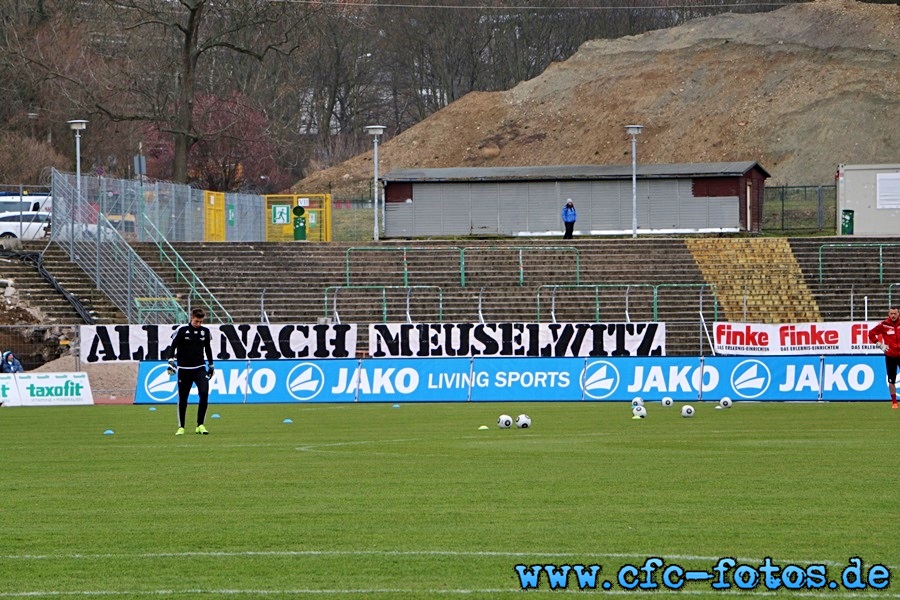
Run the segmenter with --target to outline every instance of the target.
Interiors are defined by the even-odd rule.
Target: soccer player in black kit
[[[203,309],[192,309],[189,324],[179,327],[173,335],[173,340],[168,352],[169,375],[174,374],[177,366],[178,390],[178,409],[179,427],[175,435],[183,435],[189,395],[192,386],[196,383],[199,397],[196,434],[209,434],[204,424],[208,404],[209,380],[214,374],[213,359],[211,347],[211,335],[209,329],[202,326],[205,315]],[[204,353],[208,362],[204,362]]]

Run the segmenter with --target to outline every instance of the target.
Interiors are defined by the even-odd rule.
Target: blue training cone
[[[288,418],[284,420],[283,423],[288,424],[290,424],[294,422],[289,418]]]
[[[114,433],[114,431],[110,429],[108,429],[103,432],[103,435],[113,435]]]
[[[220,416],[218,413],[215,413],[211,415],[211,418],[217,419],[221,417]]]

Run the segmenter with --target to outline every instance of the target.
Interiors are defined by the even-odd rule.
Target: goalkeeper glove
[[[215,370],[214,366],[210,365],[206,371],[206,375],[207,379],[211,379],[213,377]]]
[[[170,375],[174,375],[176,372],[176,364],[174,359],[170,359],[168,360],[168,364],[167,373]]]
[[[886,353],[888,351],[888,347],[887,344],[882,341],[883,342],[879,342],[878,346],[881,350],[881,351]]]

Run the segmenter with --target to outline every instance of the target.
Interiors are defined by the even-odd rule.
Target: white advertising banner
[[[665,356],[666,329],[664,323],[382,323],[369,325],[369,356],[375,358],[455,357],[481,356],[520,357],[554,357]]]
[[[94,405],[93,398],[87,372],[68,372],[62,373],[46,372],[0,375],[0,398],[5,406],[53,406],[76,405]]]
[[[868,330],[881,321],[867,322],[854,322],[809,323],[793,324],[771,324],[718,322],[714,323],[713,332],[715,352],[720,355],[766,355],[770,356],[792,354],[882,354],[881,350],[875,345],[868,342]]]
[[[353,324],[227,324],[223,325],[206,325],[211,333],[211,344],[214,360],[329,358],[352,358],[356,356],[357,326]],[[175,330],[183,325],[148,325],[85,325],[80,327],[80,360],[87,363],[127,362],[149,360],[164,360]]]

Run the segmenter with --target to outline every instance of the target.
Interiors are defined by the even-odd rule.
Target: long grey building
[[[636,203],[633,198],[631,166],[572,165],[566,166],[414,169],[392,171],[382,177],[385,201],[384,232],[390,238],[467,235],[542,236],[562,235],[561,208],[570,198],[578,211],[575,235],[619,235],[633,233],[633,206],[637,207],[637,232],[647,234],[759,231],[764,185],[770,174],[755,161],[741,162],[652,165],[637,165]]]

